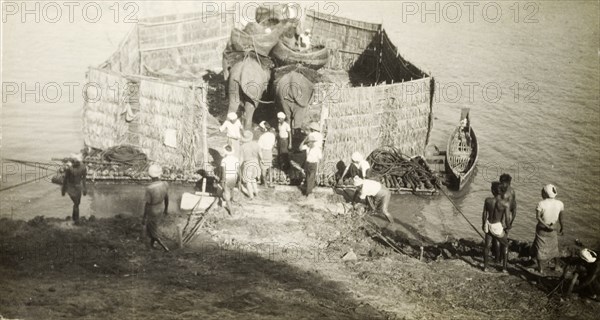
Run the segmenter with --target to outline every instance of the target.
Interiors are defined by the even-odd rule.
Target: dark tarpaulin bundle
[[[134,166],[141,165],[145,164],[148,160],[146,154],[145,154],[136,148],[131,146],[115,146],[110,148],[109,148],[102,153],[102,158],[107,161],[120,163],[129,165]]]

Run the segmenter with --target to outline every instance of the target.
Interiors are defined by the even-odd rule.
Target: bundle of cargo
[[[230,40],[231,48],[235,51],[240,51],[244,52],[253,51],[262,56],[268,56],[270,51],[278,42],[281,35],[289,29],[295,29],[299,23],[298,19],[273,20],[267,20],[261,23],[251,22],[247,24],[243,30],[235,28],[232,30]]]
[[[324,46],[315,46],[305,51],[300,51],[288,45],[282,41],[280,41],[272,48],[271,55],[278,66],[283,66],[297,64],[301,64],[313,69],[319,69],[327,64],[329,57],[329,50]]]
[[[93,181],[97,180],[106,181],[137,180],[150,180],[148,173],[148,169],[151,164],[146,155],[136,148],[131,146],[116,146],[104,150],[94,149],[85,155],[83,162],[86,166],[88,179]],[[191,182],[196,182],[201,178],[200,175],[190,170],[186,170],[174,166],[163,166],[163,174],[161,179],[168,181]]]
[[[402,154],[397,148],[391,147],[383,147],[375,150],[366,158],[371,166],[371,179],[378,180],[392,191],[398,193],[408,192],[431,193],[435,193],[441,186],[440,182],[429,167],[424,158],[420,156],[416,156],[410,158]]]

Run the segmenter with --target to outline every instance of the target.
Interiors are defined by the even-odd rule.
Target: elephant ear
[[[243,92],[251,99],[255,101],[260,100],[260,99],[265,91],[269,81],[268,74],[255,59],[248,58],[241,62],[243,64],[240,75],[239,84]]]

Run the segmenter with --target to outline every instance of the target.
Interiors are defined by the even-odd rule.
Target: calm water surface
[[[480,162],[475,180],[463,192],[450,194],[454,201],[475,225],[479,225],[482,203],[489,194],[489,184],[504,172],[511,173],[517,194],[519,210],[512,236],[524,240],[532,240],[535,226],[535,207],[540,198],[540,190],[545,183],[554,183],[565,206],[566,235],[560,240],[565,243],[577,238],[587,241],[599,241],[600,221],[598,193],[600,146],[598,1],[552,1],[535,2],[536,12],[520,3],[518,16],[514,2],[498,2],[502,10],[499,21],[492,24],[492,9],[486,17],[477,6],[470,22],[466,5],[462,7],[462,17],[452,24],[454,13],[441,10],[439,23],[432,14],[421,18],[420,13],[403,18],[403,7],[399,2],[374,2],[366,8],[363,2],[338,2],[337,15],[375,22],[382,22],[393,41],[407,59],[433,74],[439,86],[434,107],[435,121],[430,142],[445,150],[447,137],[457,122],[462,106],[471,108],[472,123],[480,142]],[[98,65],[112,53],[133,25],[126,23],[115,23],[107,13],[98,23],[70,23],[64,19],[55,24],[11,19],[3,25],[2,66],[3,81],[34,89],[36,82],[48,90],[38,103],[34,95],[8,98],[2,109],[2,157],[47,162],[54,157],[61,157],[81,148],[83,142],[81,131],[82,86],[87,67]],[[446,236],[478,237],[443,195],[430,200],[401,195],[393,200],[392,209],[405,228],[412,226],[432,240],[443,240]],[[64,217],[70,213],[70,200],[60,197],[59,187],[44,181],[0,193],[0,215],[26,219],[40,215]],[[82,215],[110,216],[119,213],[140,214],[140,187],[99,186],[82,204]],[[139,4],[139,16],[155,15],[200,10],[202,5],[192,2],[153,2]],[[3,165],[2,187],[35,177],[38,173],[19,168],[18,174],[7,177],[6,160]],[[62,96],[55,102],[47,102],[57,96],[52,89],[59,86]],[[69,82],[77,83],[74,96],[69,98]],[[108,4],[103,4],[104,12],[111,12]],[[174,190],[174,198],[184,190]]]

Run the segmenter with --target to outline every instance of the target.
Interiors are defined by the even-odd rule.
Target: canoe
[[[327,63],[329,58],[329,50],[324,47],[316,47],[309,51],[300,52],[293,49],[280,40],[273,48],[270,55],[275,59],[277,65],[282,66],[298,64],[304,65],[312,69],[319,69]]]
[[[231,46],[234,51],[253,51],[259,54],[259,55],[268,56],[273,47],[278,43],[280,34],[276,32],[267,33],[261,34],[253,34],[251,35],[239,29],[234,28],[231,33],[231,37],[230,40]]]
[[[461,114],[461,119],[460,123],[454,130],[448,141],[446,154],[445,165],[446,172],[448,176],[449,188],[456,190],[461,190],[471,179],[474,174],[478,157],[478,142],[470,121],[468,108],[463,108]]]

